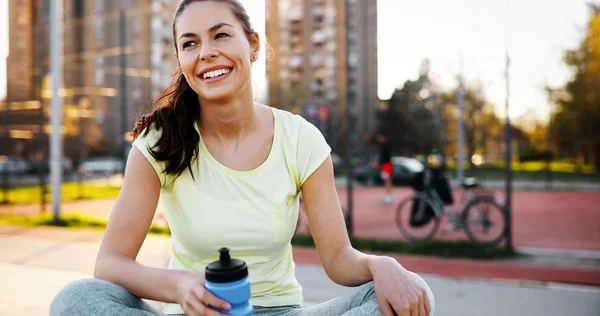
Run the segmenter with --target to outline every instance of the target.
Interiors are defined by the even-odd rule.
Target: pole
[[[347,172],[347,207],[346,226],[349,236],[353,236],[353,168],[351,158],[352,160],[352,135],[351,131],[352,121],[352,113],[349,106],[352,104],[352,93],[350,87],[350,62],[348,57],[351,49],[350,40],[350,29],[351,25],[350,20],[350,1],[346,0],[345,3],[346,29],[346,53],[347,85],[346,89],[347,93],[347,97],[345,110],[346,150],[345,164]]]
[[[458,77],[458,86],[456,100],[458,108],[458,114],[457,121],[458,129],[457,127],[458,138],[457,136],[458,141],[457,152],[458,157],[457,170],[457,180],[460,187],[463,182],[464,172],[463,174],[464,158],[463,150],[464,148],[464,119],[463,115],[464,111],[464,99],[462,65],[462,60],[461,62],[461,72]]]
[[[547,147],[545,155],[546,164],[545,169],[545,186],[546,190],[550,190],[552,187],[552,172],[551,168],[552,154],[552,132],[551,134],[552,128],[553,109],[552,104],[553,101],[552,96],[552,91],[549,87],[548,89],[549,99],[548,97],[549,103],[550,111],[549,119],[547,127],[547,137],[546,141],[547,143]]]
[[[82,114],[86,109],[87,99],[83,98],[79,99],[78,106],[79,110],[78,125],[79,123],[78,142],[78,170],[75,170],[77,176],[78,186],[78,199],[83,199],[83,173],[81,168],[83,163],[85,154],[84,153],[84,143],[85,139],[84,137],[85,125],[84,118]]]
[[[505,72],[506,94],[506,103],[505,107],[506,115],[505,133],[506,135],[506,166],[505,170],[506,184],[506,199],[505,203],[506,211],[505,209],[507,222],[506,229],[506,243],[505,247],[506,252],[512,252],[513,248],[512,241],[512,209],[511,205],[512,187],[512,171],[511,167],[512,155],[512,143],[511,126],[509,114],[510,84],[509,71],[510,61],[508,47],[508,0],[506,0],[506,23],[507,27],[506,38],[506,59]]]
[[[42,94],[42,90],[47,89],[46,75],[48,71],[46,64],[43,60],[47,58],[46,53],[44,49],[38,49],[38,59],[40,62],[40,73],[38,74],[39,86],[39,91],[37,96],[40,103],[39,114],[39,129],[37,147],[37,151],[35,155],[37,169],[39,178],[40,194],[40,213],[46,213],[46,188],[45,165],[45,144],[46,140],[45,129],[46,120],[45,111],[45,100]],[[49,23],[48,16],[42,13],[38,28],[40,47],[47,47],[47,38],[46,34],[47,26]],[[49,12],[49,3],[46,1],[42,1],[41,4],[42,8],[42,12]]]
[[[85,126],[84,118],[82,114],[87,103],[86,95],[85,97],[80,94],[76,94],[73,99],[74,104],[78,107],[78,122],[77,145],[77,160],[76,169],[74,170],[77,183],[77,199],[83,199],[83,173],[81,172],[84,159],[84,130]],[[81,26],[76,28],[74,34],[76,37],[76,52],[79,54],[85,52],[85,28]],[[81,59],[73,63],[76,68],[77,83],[81,86],[80,87],[84,85],[84,63]],[[84,3],[78,2],[75,8],[75,14],[81,19],[84,15]]]
[[[45,165],[45,124],[46,120],[44,110],[45,105],[45,101],[40,92],[38,96],[40,101],[39,122],[39,136],[37,154],[36,152],[35,158],[37,161],[37,169],[39,178],[40,194],[40,209],[41,213],[46,213],[46,188]],[[40,83],[45,82],[44,75],[46,67],[42,64],[41,68],[43,69],[40,75]],[[45,35],[39,35],[43,38],[39,41],[42,45],[45,41]],[[39,32],[43,34],[44,30]],[[43,83],[39,86],[42,87]]]
[[[10,102],[4,102],[3,111],[4,112],[3,119],[3,130],[4,132],[2,136],[2,148],[4,148],[6,157],[8,158],[10,153],[9,146],[9,141],[10,133],[9,129],[10,115]],[[8,159],[5,161],[0,163],[5,163],[2,169],[3,197],[2,204],[9,204],[8,196],[9,176],[9,163]]]
[[[60,220],[61,188],[62,178],[61,161],[62,163],[62,141],[61,137],[62,115],[62,108],[60,92],[62,77],[62,22],[63,14],[62,1],[52,1],[50,9],[50,59],[51,81],[52,92],[51,127],[52,125],[50,144],[50,150],[51,162],[50,171],[52,190],[52,203],[54,212],[54,216],[53,220],[54,224],[58,224]]]
[[[121,146],[120,151],[123,165],[125,165],[127,157],[127,151],[126,149],[125,134],[127,130],[127,78],[126,74],[127,56],[125,51],[126,41],[126,28],[125,11],[121,10],[119,14],[119,28],[120,48],[121,52],[120,57],[120,102],[121,124],[119,142]]]
[[[446,170],[447,165],[446,154],[446,141],[445,136],[444,125],[441,116],[442,116],[440,107],[440,103],[437,102],[437,91],[431,91],[432,112],[434,116],[434,122],[436,123],[438,131],[439,146],[440,148],[441,165],[443,170]]]

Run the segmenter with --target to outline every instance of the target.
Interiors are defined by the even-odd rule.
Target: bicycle
[[[461,185],[463,190],[461,200],[458,206],[454,211],[447,208],[445,204],[452,204],[452,198],[448,181],[441,169],[433,169],[426,167],[421,173],[417,174],[412,184],[415,193],[400,201],[397,207],[395,219],[398,228],[404,237],[411,241],[419,241],[431,239],[437,232],[442,216],[448,217],[450,221],[445,231],[464,230],[469,240],[485,246],[494,246],[503,240],[507,221],[502,200],[493,193],[484,191],[472,192],[479,187],[475,178],[467,178]],[[444,200],[439,193],[446,195]],[[496,228],[495,234],[490,233]]]

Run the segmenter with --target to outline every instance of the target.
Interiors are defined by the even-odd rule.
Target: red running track
[[[517,191],[513,195],[513,242],[515,246],[521,246],[566,249],[595,250],[600,251],[600,193],[594,192]],[[393,205],[386,205],[381,202],[384,192],[383,188],[377,187],[354,187],[354,228],[356,236],[378,238],[403,239],[394,222],[395,210],[398,202],[411,194],[411,190],[407,188],[393,188],[394,201]],[[467,239],[466,235],[461,231],[451,232],[444,235],[440,230],[435,238],[454,239]],[[346,187],[338,187],[338,192],[342,206],[347,204]],[[459,200],[460,191],[455,193],[455,201]],[[306,223],[300,229],[306,231]],[[504,192],[498,191],[502,198]]]

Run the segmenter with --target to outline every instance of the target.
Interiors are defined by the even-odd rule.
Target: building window
[[[101,85],[105,84],[104,83],[104,74],[105,76],[104,69],[104,59],[101,55],[97,55],[95,58],[96,69],[95,74],[95,78],[96,84]]]

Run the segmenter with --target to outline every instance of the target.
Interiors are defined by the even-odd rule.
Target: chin
[[[224,86],[212,88],[207,88],[197,84],[192,88],[197,95],[202,99],[206,100],[209,102],[221,102],[230,99],[236,92],[228,86]]]
[[[212,103],[221,103],[231,99],[233,96],[235,94],[231,91],[213,91],[215,92],[208,93],[204,93],[202,94],[202,98]]]

